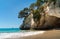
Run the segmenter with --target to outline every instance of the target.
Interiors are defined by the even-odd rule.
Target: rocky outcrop
[[[41,22],[41,27],[40,24],[37,28],[37,26],[33,28],[36,29],[41,29],[39,30],[43,29],[41,30],[46,29],[51,29],[56,28],[60,28],[60,18],[53,16],[49,16],[49,15],[45,17],[45,20],[43,18]],[[43,23],[44,20],[46,22]]]
[[[33,20],[30,18],[30,20],[27,18],[25,22],[25,24],[23,24],[20,28],[24,30],[31,29],[29,28],[37,29],[41,29],[39,30],[44,29],[51,29],[56,28],[60,28],[60,17],[57,16],[59,15],[55,16],[52,14],[53,15],[48,14],[46,15],[44,16],[46,17],[42,16],[41,17],[40,21],[41,21],[39,25],[37,26],[38,25],[33,23],[32,25]],[[31,18],[31,15],[30,16]],[[29,16],[28,15],[28,17],[29,17]],[[45,19],[44,20],[44,18],[45,18]],[[28,22],[28,20],[29,20],[29,21]]]
[[[25,20],[21,26],[20,25],[20,29],[24,30],[31,29],[38,29],[36,30],[40,29],[39,30],[43,29],[41,30],[50,29],[56,28],[54,29],[59,28],[60,28],[60,8],[57,7],[54,9],[51,8],[48,14],[42,15],[41,16],[40,20],[34,21],[37,20],[33,18],[33,14],[32,13],[30,14],[29,15]],[[59,0],[57,2],[56,7],[57,5],[58,7],[60,4],[58,3],[60,3],[60,2],[59,2],[58,2]],[[59,4],[58,6],[57,4],[58,4]],[[50,4],[50,6],[51,6],[51,5]],[[40,22],[40,23],[39,24],[39,22]]]
[[[60,10],[59,8],[57,9],[55,10],[59,12],[53,13],[55,12],[51,11],[47,14],[44,15],[46,16],[42,15],[41,14],[40,23],[41,24],[37,24],[35,21],[34,23],[33,14],[30,14],[25,20],[21,26],[20,29],[25,30],[32,29],[30,28],[35,29],[51,29],[56,28],[60,28],[60,11],[58,11],[58,9]],[[37,22],[39,22],[38,20]]]
[[[22,24],[20,27],[20,30],[29,30],[31,28],[29,27],[31,26]]]
[[[31,13],[25,18],[27,19],[24,19],[23,23],[20,27],[21,30],[28,30],[32,27],[30,26],[33,26],[34,21],[33,20],[33,14]]]

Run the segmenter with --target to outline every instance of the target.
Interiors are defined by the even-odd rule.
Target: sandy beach
[[[60,30],[50,30],[48,31],[47,31],[41,35],[42,34],[38,34],[33,36],[34,35],[30,36],[19,38],[21,39],[60,39]]]
[[[11,33],[7,35],[0,37],[0,39],[60,39],[60,30],[49,30],[47,31],[37,31],[24,33]]]

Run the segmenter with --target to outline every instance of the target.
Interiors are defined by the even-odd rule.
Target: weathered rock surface
[[[60,28],[60,18],[58,16],[50,15],[46,15],[44,20],[44,16],[41,17],[41,19],[42,19],[40,24],[42,25],[38,25],[38,28],[36,24],[31,25],[31,21],[33,20],[29,19],[31,20],[27,19],[26,19],[25,23],[26,22],[24,26],[24,24],[19,28],[26,29],[24,30],[32,28],[35,29],[49,29],[56,28]],[[29,16],[28,15],[28,17],[29,17]],[[28,22],[28,20],[29,20],[29,21]],[[35,27],[35,25],[36,25],[36,26]]]
[[[60,27],[60,18],[53,16],[46,16],[45,19],[45,23],[41,25],[44,25],[39,27],[43,29],[48,29]]]
[[[30,15],[28,16],[27,17],[23,22],[23,23],[20,27],[21,30],[29,30],[30,29],[32,24],[33,24],[33,18],[32,14],[28,14]]]
[[[43,15],[42,14],[40,20],[35,22],[33,18],[33,14],[30,14],[23,23],[21,27],[19,28],[24,30],[31,29],[38,29],[36,30],[41,29],[51,29],[56,28],[60,28],[60,8],[57,7],[54,9],[51,8],[48,14],[45,14],[45,16]],[[60,4],[59,0],[58,0],[56,4],[56,6],[59,6]],[[52,5],[52,7],[53,7],[53,6]],[[39,24],[39,22],[40,22],[40,23]]]

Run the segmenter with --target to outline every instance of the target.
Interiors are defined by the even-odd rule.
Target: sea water
[[[18,28],[0,28],[0,33],[10,33],[13,32],[11,33],[15,32],[19,32],[21,30]]]
[[[9,36],[9,37],[13,35],[15,33],[21,32],[20,31],[20,29],[18,28],[0,28],[0,39],[3,38],[7,37],[6,38]]]

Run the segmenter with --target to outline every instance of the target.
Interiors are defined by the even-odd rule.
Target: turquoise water
[[[12,31],[12,33],[16,32],[20,32],[20,29],[18,28],[0,28],[0,33],[11,33]]]

